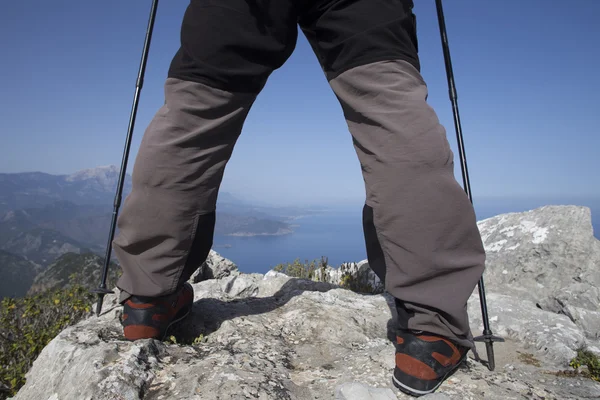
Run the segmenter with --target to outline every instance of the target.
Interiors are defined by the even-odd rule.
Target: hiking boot
[[[396,365],[394,370],[393,381],[394,385],[404,393],[417,397],[434,392],[461,364],[467,357],[469,348],[458,345],[440,336],[421,332],[399,331],[397,335],[396,354]]]
[[[179,290],[172,294],[154,298],[135,296],[131,296],[124,304],[123,314],[121,318],[121,323],[124,328],[124,335],[126,339],[131,341],[150,338],[164,340],[168,329],[174,324],[185,318],[191,310],[194,297],[194,292],[192,286],[186,282]]]

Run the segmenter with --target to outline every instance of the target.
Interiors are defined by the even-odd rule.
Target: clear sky
[[[600,24],[600,0],[549,1],[545,0],[466,1],[455,0],[444,3],[473,192],[478,197],[579,196],[600,198]],[[23,0],[0,2],[0,172],[40,171],[61,174],[101,165],[120,164],[151,0],[57,1]],[[295,52],[285,65],[274,73],[253,108],[225,174],[223,190],[277,203],[362,199],[364,188],[359,166],[341,110],[305,38],[301,34]],[[163,100],[162,87],[172,55],[178,47],[180,21],[188,2],[184,0],[160,1],[131,153],[131,167],[144,130]],[[429,101],[444,124],[457,158],[456,176],[460,180],[459,161],[434,0],[416,0],[422,72],[430,91]]]

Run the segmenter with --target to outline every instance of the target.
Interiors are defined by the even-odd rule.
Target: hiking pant
[[[165,85],[165,102],[146,129],[134,166],[132,192],[126,197],[118,222],[119,234],[114,242],[114,251],[124,272],[117,285],[122,292],[121,303],[131,295],[158,296],[175,292],[206,259],[213,242],[217,196],[223,174],[250,108],[272,72],[284,64],[296,45],[298,25],[307,37],[342,108],[362,170],[366,194],[363,216],[366,249],[370,265],[385,283],[386,291],[398,299],[399,327],[443,335],[467,346],[472,346],[466,303],[484,270],[485,254],[471,203],[453,174],[453,153],[434,110],[426,103],[427,88],[420,73],[415,17],[411,0],[191,0],[182,20],[181,46],[172,61]]]

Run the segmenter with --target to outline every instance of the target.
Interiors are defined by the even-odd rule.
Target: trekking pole
[[[97,317],[101,312],[104,295],[115,293],[111,290],[107,289],[107,279],[112,247],[112,242],[115,234],[118,211],[121,204],[124,183],[134,127],[140,94],[143,84],[143,80],[145,72],[152,33],[158,5],[158,0],[152,0],[150,15],[147,27],[143,51],[136,83],[136,88],[129,123],[125,146],[123,154],[120,172],[114,204],[109,235],[101,280],[99,287],[91,292],[98,294],[98,301],[96,309]]]
[[[453,108],[454,120],[459,150],[464,188],[469,199],[473,203],[470,185],[466,158],[457,101],[457,94],[454,79],[447,36],[442,4],[442,0],[436,0],[436,4],[441,38],[444,55],[446,71],[449,88],[449,93]],[[488,361],[488,367],[492,372],[495,368],[495,362],[493,346],[493,342],[504,342],[504,339],[493,335],[490,327],[483,275],[478,282],[479,295],[484,328],[483,335],[474,338],[474,341],[485,342]]]

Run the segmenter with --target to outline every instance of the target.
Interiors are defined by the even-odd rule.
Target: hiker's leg
[[[288,1],[274,2],[265,6],[244,0],[224,0],[218,3],[208,0],[192,0],[185,13],[181,33],[181,47],[172,62],[165,88],[165,103],[155,116],[145,132],[134,166],[132,191],[125,201],[118,222],[119,234],[114,243],[114,250],[124,272],[117,285],[122,290],[121,303],[131,295],[155,297],[172,293],[186,281],[206,258],[212,246],[217,196],[225,168],[250,108],[272,71],[281,66],[293,51],[297,36],[296,18]]]
[[[454,177],[452,151],[434,110],[426,103],[427,87],[420,74],[412,0],[369,0],[345,4],[340,1],[325,1],[313,10],[307,10],[301,21],[301,25],[323,66],[330,84],[341,104],[361,164],[367,195],[364,211],[364,228],[369,260],[375,272],[385,279],[385,289],[399,301],[399,324],[401,328],[442,335],[468,347],[472,346],[466,304],[484,269],[485,255],[473,208],[465,193]]]

